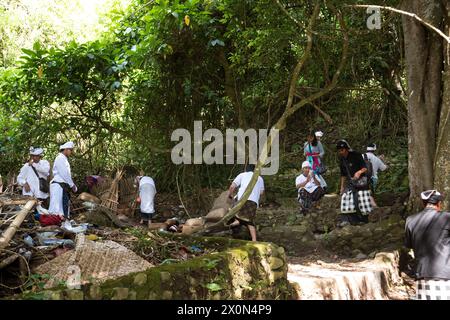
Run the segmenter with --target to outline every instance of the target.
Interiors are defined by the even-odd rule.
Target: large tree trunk
[[[410,209],[416,211],[421,205],[419,195],[423,190],[432,188],[434,184],[434,168],[436,149],[437,126],[441,102],[443,59],[443,39],[409,16],[403,16],[402,21],[404,30],[405,52],[408,86],[408,141],[409,159]],[[424,20],[441,29],[443,20],[443,12],[440,1],[434,0],[409,0],[404,2],[404,10],[416,14]]]
[[[439,128],[437,144],[435,168],[435,187],[446,195],[446,198],[444,202],[444,208],[449,211],[450,207],[450,46],[447,42],[445,46],[445,72],[443,78],[443,90],[441,108]],[[450,26],[449,22],[450,16],[450,3],[447,3],[446,8],[447,16],[446,35],[450,35]]]

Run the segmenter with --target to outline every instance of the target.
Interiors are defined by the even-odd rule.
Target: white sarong
[[[50,186],[50,203],[48,211],[50,214],[64,216],[63,203],[63,188],[57,183],[51,183]],[[69,216],[70,214],[70,205],[69,207]]]

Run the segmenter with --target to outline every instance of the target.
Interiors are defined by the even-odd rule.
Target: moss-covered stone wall
[[[99,284],[91,284],[83,286],[79,290],[59,289],[40,292],[41,299],[65,300],[94,299],[120,300],[149,299],[290,299],[295,298],[294,290],[290,286],[287,280],[287,266],[285,253],[283,248],[269,243],[257,243],[234,240],[227,240],[227,244],[232,247],[223,251],[202,256],[180,263],[158,266],[145,271],[131,274]],[[225,239],[215,239],[220,243]],[[206,242],[214,242],[214,239],[210,239]]]

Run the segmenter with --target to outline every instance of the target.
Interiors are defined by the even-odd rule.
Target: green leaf
[[[23,47],[22,52],[23,52],[27,55],[30,56],[34,56],[36,55],[34,51],[33,50],[25,49]]]
[[[224,289],[218,284],[216,283],[210,283],[206,285],[206,288],[211,291],[214,292],[220,291]]]

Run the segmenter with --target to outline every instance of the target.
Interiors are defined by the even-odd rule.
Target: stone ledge
[[[284,249],[273,244],[258,242],[257,243],[232,240],[232,248],[219,252],[199,257],[180,263],[153,267],[141,272],[133,273],[98,284],[85,284],[79,290],[57,289],[40,292],[41,298],[56,300],[101,300],[112,300],[197,299],[291,299],[295,297],[295,292],[287,280],[287,265]],[[32,299],[34,297],[25,295],[21,298]],[[222,244],[231,242],[223,240]]]

